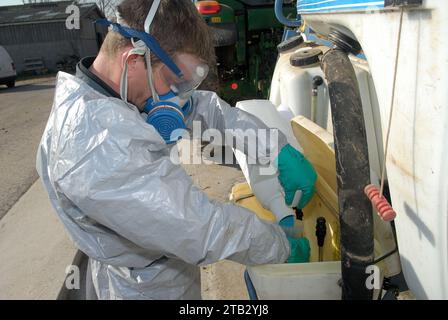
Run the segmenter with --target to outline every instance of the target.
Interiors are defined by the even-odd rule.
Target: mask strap
[[[128,103],[127,98],[128,85],[127,81],[128,67],[127,61],[129,57],[129,52],[124,63],[124,69],[121,75],[120,82],[120,95],[121,99]]]
[[[143,51],[135,52],[136,53],[142,55],[145,60],[145,61],[147,68],[147,75],[148,83],[149,83],[154,102],[159,102],[159,97],[156,91],[155,90],[153,83],[153,77],[151,59],[151,50],[147,47],[145,46],[143,41],[139,40],[136,43],[133,38],[131,38],[131,42],[134,47],[139,49],[132,49],[135,51],[140,50],[144,50],[144,53]]]
[[[127,104],[128,102],[127,98],[128,88],[128,78],[127,80],[128,72],[128,63],[127,63],[130,56],[134,54],[140,55],[144,55],[144,53],[141,48],[134,48],[129,51],[126,57],[123,68],[123,71],[120,78],[120,96]]]
[[[144,35],[146,47],[145,53],[143,54],[140,49],[137,49],[133,37],[134,30],[124,27],[119,26],[122,24],[125,25],[119,13],[117,11],[117,21],[118,25],[103,20],[98,22],[105,24],[113,25],[123,35],[130,36],[134,49],[129,51],[125,61],[124,69],[121,75],[120,82],[120,97],[127,103],[127,99],[128,83],[127,78],[128,70],[128,66],[127,62],[130,55],[135,54],[143,55],[144,58],[148,69],[147,72],[148,81],[152,94],[153,101],[158,104],[159,98],[154,86],[151,61],[150,57],[151,51],[148,46],[149,43],[154,45],[159,57],[162,61],[167,60],[165,62],[175,74],[182,75],[181,71],[177,67],[170,58],[164,59],[165,52],[159,47],[157,42],[148,40],[152,40],[149,35],[150,34],[150,27],[160,4],[160,0],[154,0],[149,11],[144,23],[144,30],[148,35]],[[144,40],[139,37],[140,41]]]
[[[151,60],[150,55],[151,53],[149,49],[148,48],[144,57],[146,61],[147,68],[148,68],[147,72],[148,82],[150,86],[151,91],[153,100],[156,103],[160,102],[159,101],[159,97],[155,89],[153,81],[153,76]]]
[[[121,99],[127,103],[128,103],[127,98],[127,91],[128,87],[127,80],[128,67],[127,62],[129,56],[129,52],[128,54],[123,67],[123,72],[121,73],[120,82],[120,95]],[[127,26],[118,11],[117,10],[115,14],[116,16],[116,20],[118,24],[125,26]],[[132,38],[131,37],[131,41],[134,47],[135,47],[135,45]]]

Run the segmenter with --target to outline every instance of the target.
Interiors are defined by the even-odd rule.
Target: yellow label
[[[222,21],[221,17],[211,17],[211,22],[214,23],[220,23]]]

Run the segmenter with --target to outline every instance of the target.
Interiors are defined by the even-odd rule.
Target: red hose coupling
[[[382,196],[380,194],[379,188],[372,184],[368,184],[364,189],[366,195],[372,203],[372,204],[377,211],[382,220],[387,221],[391,221],[396,218],[396,213],[392,207],[386,199]]]

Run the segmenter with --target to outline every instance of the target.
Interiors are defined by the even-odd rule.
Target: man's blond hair
[[[211,67],[214,67],[215,57],[209,29],[191,0],[161,0],[160,4],[151,26],[150,33],[167,53],[172,56],[176,53],[190,53],[209,63]],[[123,0],[117,7],[118,14],[126,23],[130,27],[137,30],[144,31],[144,21],[154,0]],[[110,56],[114,56],[124,47],[131,45],[130,40],[125,38],[116,32],[109,31],[100,50],[105,52]],[[152,54],[150,59],[154,63],[160,62],[158,58]]]

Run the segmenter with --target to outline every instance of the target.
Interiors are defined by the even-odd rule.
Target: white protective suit
[[[289,254],[289,245],[284,233],[278,225],[259,220],[255,214],[239,206],[212,201],[200,190],[194,186],[191,179],[181,166],[173,164],[169,156],[171,147],[166,145],[155,129],[144,121],[136,107],[116,98],[105,96],[75,76],[60,72],[58,76],[52,110],[37,153],[37,169],[54,208],[76,246],[88,256],[95,290],[99,299],[200,299],[200,266],[226,259],[249,265],[285,262]],[[204,126],[223,130],[227,128],[258,128],[264,126],[259,120],[240,110],[231,107],[211,92],[197,91],[193,97],[193,111],[188,121],[201,120]],[[283,145],[285,139],[280,137]]]

